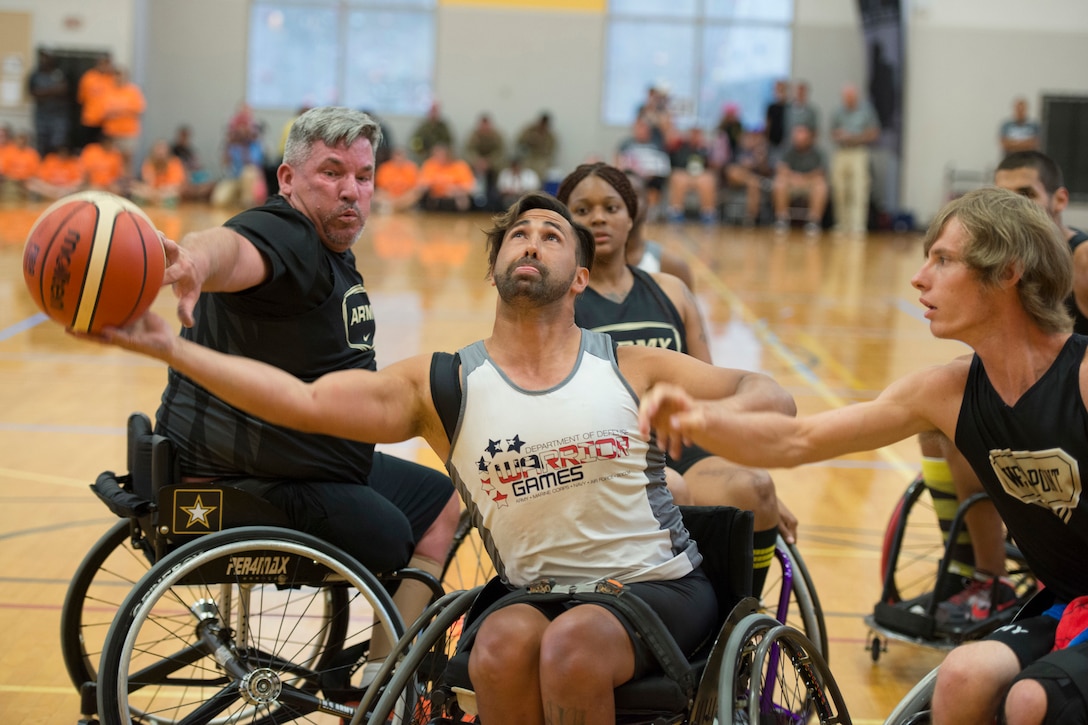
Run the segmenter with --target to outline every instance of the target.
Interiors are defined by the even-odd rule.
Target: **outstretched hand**
[[[192,255],[187,249],[161,235],[168,265],[164,275],[163,286],[171,285],[178,300],[177,307],[178,317],[185,327],[192,327],[194,323],[193,311],[200,294],[204,279],[196,264]]]
[[[652,431],[656,435],[659,446],[675,458],[679,458],[683,447],[691,443],[690,432],[700,428],[702,417],[697,403],[684,389],[671,384],[663,383],[654,386],[641,397],[639,419],[640,432],[648,437]]]

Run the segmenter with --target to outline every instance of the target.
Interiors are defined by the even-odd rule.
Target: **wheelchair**
[[[152,433],[148,417],[137,413],[129,418],[128,475],[102,474],[91,488],[121,520],[97,542],[75,571],[62,610],[62,651],[68,674],[81,693],[82,723],[188,723],[274,723],[296,720],[337,722],[351,718],[363,690],[353,686],[357,670],[365,664],[371,637],[381,629],[390,643],[398,641],[405,628],[390,596],[398,581],[411,577],[427,583],[437,599],[443,592],[437,579],[413,568],[375,575],[341,550],[317,538],[289,528],[284,514],[258,497],[223,483],[181,484],[173,443]]]
[[[892,639],[946,651],[963,642],[980,638],[1012,620],[1019,607],[1010,607],[984,620],[967,624],[940,623],[936,617],[938,604],[962,589],[964,574],[956,570],[952,552],[956,541],[965,526],[965,515],[971,508],[989,499],[986,493],[976,494],[960,503],[952,520],[944,544],[937,515],[920,474],[909,485],[894,509],[885,532],[881,558],[882,593],[871,614],[863,619],[870,629],[869,649],[874,664],[887,649],[887,640]],[[1014,543],[1006,541],[1006,570],[1015,587],[1018,601],[1025,602],[1039,590],[1039,585]]]
[[[939,665],[931,670],[903,697],[885,721],[883,725],[928,725],[932,720],[931,704],[939,669]],[[1040,615],[1054,603],[1053,599],[1046,591],[1040,590],[1017,610],[1011,621]]]
[[[825,659],[829,659],[828,638],[823,610],[808,568],[795,544],[789,544],[779,535],[774,553],[775,563],[760,595],[760,611],[804,633]],[[449,553],[444,564],[442,581],[445,591],[467,590],[486,582],[495,576],[496,572],[467,510],[462,510]]]
[[[364,696],[351,723],[382,724],[391,721],[432,725],[479,721],[469,678],[467,645],[499,589],[505,596],[504,603],[544,598],[607,601],[631,621],[657,656],[661,671],[625,684],[615,690],[617,722],[629,725],[640,723],[680,724],[717,722],[848,723],[851,718],[820,648],[798,630],[760,612],[760,603],[751,596],[752,514],[728,507],[681,507],[686,527],[699,544],[704,557],[703,567],[714,586],[720,609],[718,634],[706,642],[690,661],[679,652],[655,615],[648,616],[617,582],[602,582],[570,588],[540,581],[511,594],[498,580],[463,591],[453,591],[434,603],[407,631]]]

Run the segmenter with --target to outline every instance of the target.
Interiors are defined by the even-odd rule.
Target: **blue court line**
[[[896,298],[895,305],[899,310],[925,324],[929,324],[924,315],[924,309],[916,303],[909,303],[905,300],[901,298]]]
[[[49,319],[44,313],[38,313],[26,319],[0,331],[0,342],[4,341],[33,327]]]

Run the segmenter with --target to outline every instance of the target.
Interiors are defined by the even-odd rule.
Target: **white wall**
[[[1042,94],[1052,92],[1088,95],[1088,75],[1083,70],[1088,44],[1088,2],[1083,0],[903,0],[907,5],[904,152],[901,205],[925,221],[942,203],[945,167],[950,162],[963,169],[991,169],[998,159],[997,130],[1015,95],[1027,95],[1036,111]],[[626,129],[603,126],[599,120],[603,61],[604,16],[593,12],[527,10],[438,5],[436,94],[462,140],[480,111],[490,111],[501,129],[511,135],[541,110],[550,109],[560,136],[562,165],[568,169],[592,154],[609,156]],[[0,0],[0,10],[33,12],[32,43],[80,49],[110,48],[120,63],[128,64],[150,100],[144,137],[171,136],[178,122],[192,123],[198,147],[207,162],[216,160],[225,123],[244,94],[247,0]],[[796,0],[793,75],[808,80],[825,122],[845,81],[864,85],[865,61],[856,0]],[[396,139],[405,141],[418,119],[387,117]],[[272,136],[279,133],[287,113],[264,115]],[[1088,208],[1071,210],[1067,220],[1088,227]],[[0,120],[28,125],[25,112],[0,114]],[[66,18],[80,18],[79,28],[69,28]]]
[[[134,0],[0,0],[0,12],[28,13],[31,17],[31,57],[25,60],[28,71],[36,63],[35,50],[37,46],[58,47],[72,50],[93,51],[110,50],[118,63],[131,67],[133,43]],[[19,108],[0,108],[0,123],[8,123],[17,128],[31,128],[29,105]]]

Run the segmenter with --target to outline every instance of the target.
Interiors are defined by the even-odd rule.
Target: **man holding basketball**
[[[379,125],[363,112],[324,106],[306,112],[293,123],[278,172],[280,194],[217,227],[186,235],[177,246],[166,244],[169,264],[163,283],[174,285],[183,337],[223,352],[264,361],[308,382],[337,369],[376,369],[374,343],[375,323],[368,296],[351,250],[365,226],[373,193],[374,151],[382,139]],[[332,542],[378,573],[411,566],[438,576],[450,546],[460,507],[449,479],[437,470],[373,451],[375,446],[325,435],[306,434],[275,425],[235,408],[172,368],[157,416],[156,432],[174,440],[180,452],[182,474],[190,480],[221,480],[259,495],[283,510],[297,528]],[[431,592],[418,581],[405,580],[394,598],[405,620],[411,622],[427,604]]]

